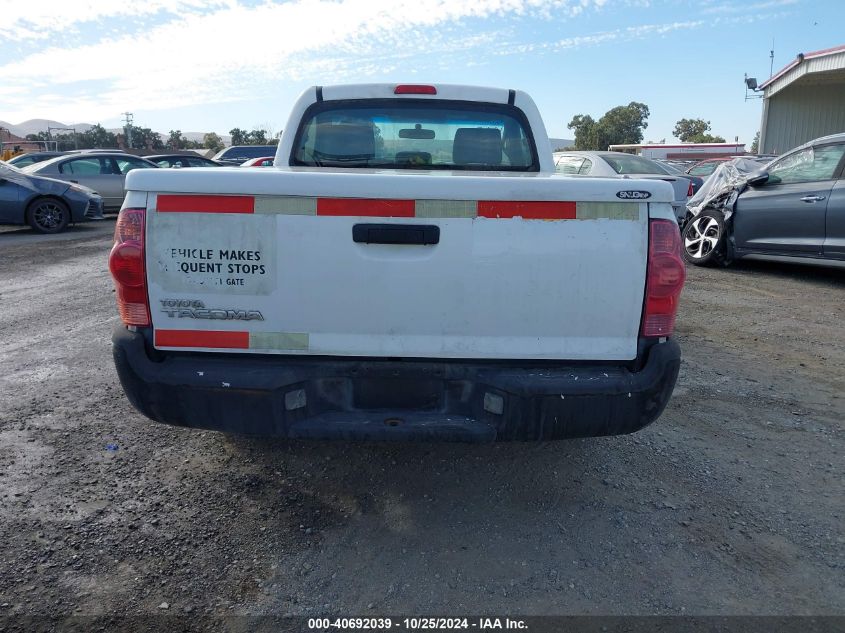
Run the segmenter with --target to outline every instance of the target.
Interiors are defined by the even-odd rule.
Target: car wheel
[[[29,207],[27,213],[27,220],[29,225],[36,231],[40,233],[53,234],[63,231],[67,226],[70,220],[70,213],[66,204],[59,200],[48,198],[44,198],[34,201]]]
[[[713,209],[705,209],[699,215],[689,219],[685,224],[683,232],[684,259],[689,263],[701,266],[726,266],[725,245],[725,226],[724,217],[721,212]]]

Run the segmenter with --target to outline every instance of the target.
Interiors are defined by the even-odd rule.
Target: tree
[[[264,145],[268,144],[267,136],[267,131],[264,129],[254,129],[246,134],[246,144],[255,145]]]
[[[126,135],[126,143],[129,148],[136,149],[161,150],[165,148],[159,133],[154,132],[149,128],[145,128],[132,125],[124,128]]]
[[[171,150],[176,150],[183,149],[187,147],[188,143],[187,139],[182,135],[181,130],[170,130],[168,139],[167,143],[167,147]]]
[[[597,121],[589,115],[575,115],[568,125],[569,129],[575,130],[575,149],[580,150],[606,150],[609,145],[616,144],[633,144],[640,143],[643,138],[643,131],[648,125],[646,120],[650,114],[648,106],[639,102],[631,102],[626,106],[618,106],[608,111]]]
[[[56,148],[60,151],[65,151],[75,149],[79,146],[79,148],[85,148],[85,145],[78,145],[79,141],[79,134],[75,140],[73,133],[50,134],[43,131],[36,134],[29,134],[24,137],[29,141],[47,141],[56,142]],[[51,150],[53,146],[48,146]]]
[[[98,123],[91,127],[90,129],[79,136],[79,148],[117,148],[117,138],[115,134],[105,129]]]
[[[231,145],[243,145],[247,144],[246,140],[249,133],[245,130],[238,128],[234,128],[229,131],[229,133],[231,136]]]
[[[577,150],[582,150],[601,149],[597,146],[596,131],[597,123],[590,115],[579,115],[574,116],[572,120],[568,125],[568,128],[574,130],[575,134],[575,139],[574,148]]]
[[[231,134],[231,141],[232,145],[266,145],[273,144],[273,140],[267,139],[268,131],[263,128],[256,128],[250,131],[239,128],[234,128],[228,132]]]
[[[760,132],[757,131],[750,147],[750,151],[753,155],[759,153]]]
[[[681,119],[676,124],[673,134],[683,142],[702,143],[722,143],[726,141],[723,137],[711,135],[706,133],[711,129],[710,122],[702,119]]]
[[[202,147],[213,150],[213,151],[217,152],[223,149],[225,146],[220,136],[213,132],[205,133],[203,137]]]

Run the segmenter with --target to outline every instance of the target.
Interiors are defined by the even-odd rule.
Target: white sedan
[[[675,175],[655,161],[632,154],[606,151],[563,151],[554,153],[554,157],[557,173],[609,177],[660,179],[672,184],[675,194],[675,199],[672,203],[673,209],[680,225],[685,218],[687,201],[693,193],[691,180]]]

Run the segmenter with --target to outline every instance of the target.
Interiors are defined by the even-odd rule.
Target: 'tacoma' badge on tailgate
[[[160,301],[163,310],[170,318],[214,319],[221,320],[257,320],[264,321],[263,316],[260,311],[255,310],[206,308],[203,302],[198,300],[183,300],[165,299]]]
[[[651,197],[651,193],[647,191],[635,190],[624,190],[616,193],[616,197],[627,200],[640,200],[647,199]]]

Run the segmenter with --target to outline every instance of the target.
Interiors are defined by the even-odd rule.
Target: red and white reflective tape
[[[491,218],[504,219],[517,218],[543,220],[605,219],[638,220],[640,213],[640,203],[630,202],[519,201],[469,200],[441,200],[381,199],[262,196],[170,194],[158,194],[156,205],[156,212],[305,215],[344,217],[452,218]]]
[[[158,348],[196,348],[211,349],[278,350],[302,351],[309,349],[309,335],[305,333],[275,332],[261,332],[210,330],[190,330],[156,329],[154,335],[154,345]]]

